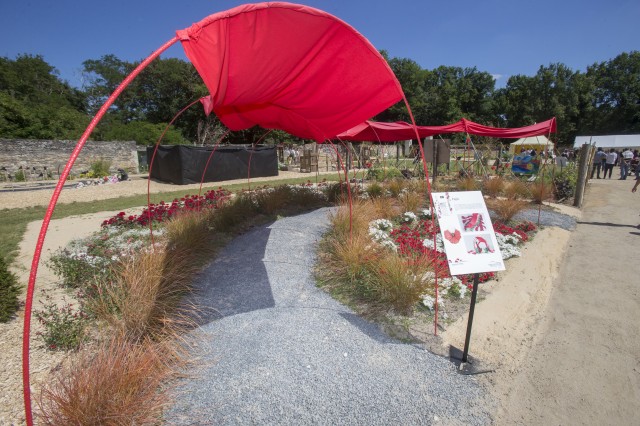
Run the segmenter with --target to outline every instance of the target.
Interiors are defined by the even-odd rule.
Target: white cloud
[[[503,76],[502,74],[491,74],[491,75],[496,81],[500,80]]]

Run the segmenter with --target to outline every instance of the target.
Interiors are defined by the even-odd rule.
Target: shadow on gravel
[[[269,227],[263,227],[236,238],[220,252],[216,259],[197,277],[194,283],[194,296],[191,301],[202,310],[195,321],[200,325],[204,325],[212,321],[225,317],[267,308],[273,308],[275,304],[268,276],[263,261],[265,250],[270,233]]]
[[[638,225],[620,224],[611,223],[607,222],[587,222],[579,221],[576,223],[586,225],[602,226],[611,227],[628,227],[636,229],[638,229]]]
[[[388,343],[397,344],[402,342],[392,339],[385,334],[379,330],[378,326],[374,324],[367,321],[355,314],[346,312],[339,313],[341,317],[342,317],[364,334],[370,338],[382,344],[390,344]]]

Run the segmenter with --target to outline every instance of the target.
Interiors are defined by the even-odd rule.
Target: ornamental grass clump
[[[384,191],[382,185],[381,185],[376,181],[369,183],[366,188],[366,191],[370,198],[377,198],[382,196]]]
[[[188,318],[194,308],[181,304],[183,297],[191,291],[191,283],[193,276],[211,257],[216,249],[215,240],[208,228],[207,213],[192,212],[179,215],[166,224],[166,241],[163,246],[141,252],[136,256],[124,260],[120,265],[117,285],[111,287],[107,305],[102,310],[106,315],[108,321],[125,335],[135,339],[163,334],[179,325],[184,318]],[[109,308],[114,306],[117,316],[109,315]]]
[[[424,274],[430,270],[430,262],[426,261],[426,256],[421,263],[414,260],[410,261],[395,252],[385,251],[382,257],[378,260],[371,272],[371,286],[377,302],[389,305],[399,314],[409,314],[419,302],[429,287],[429,282],[423,279]]]
[[[373,264],[377,263],[381,252],[378,246],[374,244],[364,235],[357,235],[351,239],[343,240],[338,239],[333,236],[323,242],[322,264],[317,271],[321,284],[337,296],[346,296],[352,299],[362,299],[369,300],[372,296],[370,273]]]
[[[404,180],[399,178],[395,178],[388,181],[385,186],[386,188],[389,192],[392,197],[397,198],[403,190],[404,189],[406,184]]]
[[[171,379],[176,378],[186,362],[181,340],[172,340],[153,341],[148,339],[138,342],[133,342],[118,333],[99,345],[95,351],[83,351],[76,359],[56,373],[52,380],[45,384],[37,400],[38,405],[37,418],[42,425],[143,425],[162,424],[162,411],[171,403],[171,393],[161,387]]]
[[[421,193],[407,190],[401,193],[398,197],[398,203],[402,211],[409,212],[413,212],[417,210],[424,205],[425,199],[424,195]]]
[[[459,190],[464,191],[474,191],[478,189],[479,187],[479,182],[472,176],[467,176],[460,178],[458,181],[458,186]]]
[[[515,179],[507,182],[503,191],[506,198],[513,199],[526,199],[530,197],[530,193],[528,185],[520,179]]]
[[[371,209],[375,212],[374,216],[380,218],[385,219],[389,219],[399,214],[399,209],[392,198],[386,197],[381,197],[370,200]]]
[[[350,236],[365,235],[368,231],[369,222],[375,219],[376,212],[372,207],[371,202],[366,200],[353,200],[351,209],[352,214],[350,219],[350,212],[349,205],[341,204],[335,212],[330,215],[330,221],[332,228],[332,233],[337,239],[348,240]]]
[[[484,179],[482,185],[482,191],[484,195],[487,195],[492,198],[496,198],[501,193],[505,186],[505,182],[503,178],[497,175],[496,177]]]
[[[551,183],[546,183],[543,181],[538,181],[531,184],[529,188],[529,191],[535,203],[541,204],[551,198],[553,191],[553,187]]]
[[[493,200],[487,200],[487,205],[489,209],[493,211],[494,215],[499,219],[504,222],[509,222],[514,216],[525,208],[528,204],[526,201],[517,199],[497,199]]]

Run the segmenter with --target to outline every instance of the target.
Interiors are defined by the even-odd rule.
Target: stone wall
[[[46,176],[48,172],[56,178],[63,169],[78,141],[28,140],[14,140],[0,139],[0,174],[7,174],[14,175],[21,168],[31,176],[36,177],[42,173]],[[77,174],[89,170],[92,163],[98,160],[104,160],[111,161],[111,170],[115,172],[119,167],[131,173],[138,173],[139,167],[135,141],[88,141],[81,151],[70,173]]]

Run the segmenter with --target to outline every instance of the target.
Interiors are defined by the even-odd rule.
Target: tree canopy
[[[401,83],[418,124],[443,125],[465,118],[484,124],[499,127],[519,127],[545,120],[553,116],[557,117],[560,143],[569,145],[577,134],[619,134],[640,133],[640,51],[624,52],[610,60],[590,65],[585,72],[575,71],[561,63],[540,66],[535,76],[512,75],[504,87],[496,90],[494,77],[474,67],[468,68],[441,66],[431,70],[422,68],[410,58],[391,58],[383,51],[383,55]],[[0,138],[65,139],[78,139],[93,115],[126,76],[140,62],[126,62],[111,54],[83,62],[84,87],[76,89],[61,79],[56,69],[39,56],[24,54],[12,59],[0,56]],[[145,145],[155,143],[175,114],[190,103],[207,94],[206,88],[192,65],[180,59],[156,59],[138,76],[116,101],[93,135],[91,139],[114,140],[132,140]],[[179,144],[211,142],[224,133],[221,124],[215,116],[205,117],[199,105],[188,109],[170,128],[162,142]],[[271,142],[296,141],[294,137],[282,132],[270,132],[255,128],[233,133],[227,141],[253,143],[263,139]],[[372,118],[383,121],[409,121],[409,116],[403,103],[399,103]]]

